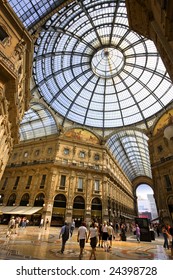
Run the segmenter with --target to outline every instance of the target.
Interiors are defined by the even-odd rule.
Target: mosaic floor
[[[24,229],[19,229],[17,234],[13,234],[9,237],[6,237],[7,230],[7,226],[0,225],[0,260],[23,260],[27,259],[32,260],[79,260],[79,245],[77,242],[77,228],[74,232],[72,237],[67,241],[64,254],[63,255],[60,253],[61,245],[61,240],[57,237],[59,236],[60,228],[52,227],[46,230],[44,228],[40,229],[39,227],[28,227]],[[97,247],[96,252],[96,256],[97,260],[169,260],[173,259],[171,256],[171,250],[165,250],[163,247],[163,237],[161,236],[150,242],[143,242],[137,243],[134,235],[127,235],[127,241],[119,241],[118,235],[114,241],[113,240],[112,248],[109,252],[105,252],[103,248]],[[84,252],[82,260],[88,260],[90,253],[90,244],[86,243]]]

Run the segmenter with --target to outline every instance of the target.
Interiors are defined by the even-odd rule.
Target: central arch
[[[98,221],[100,223],[102,220],[102,203],[100,198],[96,197],[92,199],[91,206],[91,218],[94,220]]]
[[[77,196],[74,198],[73,205],[73,218],[75,221],[76,227],[80,226],[82,221],[84,221],[85,213],[85,201],[83,197],[81,196]]]
[[[54,199],[53,208],[51,224],[51,226],[61,226],[63,225],[65,220],[66,204],[66,196],[63,194],[57,194]]]

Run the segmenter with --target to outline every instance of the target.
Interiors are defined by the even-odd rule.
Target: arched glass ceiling
[[[20,140],[22,141],[51,135],[52,134],[56,134],[57,132],[57,127],[54,119],[51,115],[49,111],[42,105],[41,104],[33,103],[32,105],[31,103],[31,108],[26,112],[22,121],[20,125],[20,131],[19,129],[20,136]]]
[[[127,130],[125,131],[121,131],[117,133],[112,136],[107,140],[106,145],[110,151],[112,153],[119,163],[121,167],[131,181],[134,179],[139,176],[146,176],[152,178],[151,172],[151,168],[147,140],[148,142],[148,137],[144,134],[142,132],[131,130]]]
[[[158,112],[172,101],[172,84],[161,60],[153,43],[129,29],[126,9],[124,0],[119,0],[115,1],[111,0],[75,1],[65,8],[65,1],[45,0],[26,0],[22,1],[16,0],[9,0],[10,4],[24,24],[29,29],[39,22],[43,17],[47,18],[49,13],[63,3],[64,7],[54,14],[46,23],[35,46],[34,78],[40,93],[56,112],[60,113],[63,117],[84,125],[101,128],[112,128],[125,126],[144,121]]]
[[[144,122],[168,105],[172,100],[173,93],[172,84],[159,55],[152,41],[148,40],[129,29],[126,9],[124,0],[91,0],[77,0],[65,8],[65,3],[71,1],[43,0],[8,0],[10,4],[26,27],[32,32],[42,18],[48,18],[48,14],[52,13],[55,8],[63,3],[64,7],[53,15],[46,23],[35,45],[33,74],[36,86],[44,100],[57,112],[65,118],[77,123],[102,129],[119,127]],[[137,132],[128,131],[115,134],[107,141],[107,145],[120,163],[130,180],[141,175],[151,176],[146,136]],[[33,114],[36,118],[37,110],[30,108],[28,117],[25,116],[20,128],[21,139],[28,139],[42,136],[35,128]],[[39,115],[38,120],[39,125],[44,135],[48,132],[43,120],[49,120],[53,128],[54,122],[47,110],[45,115]]]
[[[53,10],[62,3],[63,3],[63,0],[21,0],[8,0],[9,3],[25,26],[25,27],[29,29],[33,27],[36,24],[45,16]]]
[[[172,101],[173,91],[172,83],[167,73],[160,57],[153,42],[141,36],[129,29],[125,1],[118,1],[104,0],[90,1],[76,1],[68,7],[62,9],[47,21],[35,45],[33,73],[36,84],[40,93],[48,104],[63,117],[83,125],[100,128],[110,128],[121,127],[145,121],[158,112]]]

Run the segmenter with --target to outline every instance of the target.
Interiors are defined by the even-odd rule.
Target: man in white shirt
[[[77,242],[78,240],[80,248],[80,252],[79,259],[81,259],[82,258],[83,252],[85,245],[85,243],[87,239],[87,230],[86,225],[83,221],[82,224],[78,229]]]

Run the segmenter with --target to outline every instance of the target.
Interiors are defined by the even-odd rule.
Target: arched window
[[[77,196],[77,198],[76,196],[74,200],[73,207],[75,209],[85,209],[85,201],[83,197],[81,196]]]
[[[34,206],[43,206],[45,197],[43,193],[39,193],[36,197],[35,199]]]
[[[58,194],[54,199],[54,203],[53,207],[67,208],[66,207],[66,197],[62,194]]]
[[[102,204],[100,199],[98,198],[94,198],[92,201],[91,209],[94,210],[102,210]]]
[[[20,206],[27,206],[28,203],[29,205],[29,195],[30,194],[26,193],[22,196],[20,203]]]
[[[11,194],[8,200],[7,205],[8,206],[13,206],[15,204],[16,196],[14,193],[12,194]]]

